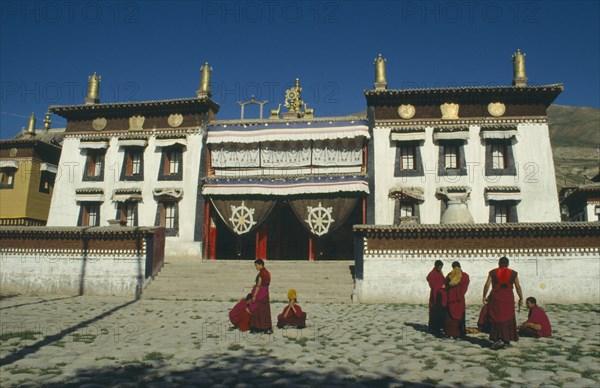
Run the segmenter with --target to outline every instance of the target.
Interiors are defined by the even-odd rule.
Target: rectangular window
[[[459,163],[459,147],[456,145],[444,145],[444,169],[456,169],[460,168]]]
[[[490,201],[490,217],[489,222],[498,224],[503,223],[514,223],[518,222],[517,209],[517,201],[508,200],[506,201]]]
[[[506,169],[506,145],[501,143],[492,143],[491,146],[492,168],[495,169]]]
[[[516,175],[516,167],[512,147],[511,139],[487,139],[486,142],[486,162],[485,160],[486,175],[512,175],[512,176]]]
[[[172,150],[168,152],[169,167],[167,173],[167,174],[172,175],[178,174],[179,172],[179,160],[180,152],[173,150]]]
[[[54,186],[55,178],[56,174],[52,172],[48,171],[41,171],[39,191],[43,193],[49,194],[51,190],[52,190]]]
[[[400,206],[400,217],[410,217],[414,216],[414,204],[412,203],[401,203]]]
[[[507,205],[495,205],[494,208],[494,223],[507,223],[508,221],[508,216],[509,210]]]
[[[127,222],[126,226],[137,226],[137,203],[135,202],[128,202],[124,203],[124,205],[125,209],[124,214],[125,212],[125,218]]]
[[[104,173],[104,165],[105,149],[88,149],[87,152],[86,167],[84,172],[83,181],[102,181]]]
[[[131,174],[134,175],[139,175],[141,172],[141,153],[139,152],[134,152],[136,153],[132,153],[131,158],[132,156],[132,170]]]
[[[171,202],[172,203],[166,203],[164,204],[165,210],[165,225],[164,225],[167,229],[171,229],[175,227],[175,204]]]
[[[411,145],[404,145],[400,147],[400,170],[414,170],[416,165],[415,160],[415,147]]]
[[[163,148],[161,164],[161,168],[159,172],[158,180],[182,180],[182,169],[183,171],[182,161],[183,149],[179,144],[174,146],[168,147]]]
[[[86,202],[81,204],[80,211],[80,219],[79,226],[100,226],[100,203],[96,202]]]
[[[4,170],[0,170],[0,189],[12,189],[14,186],[15,175],[15,171],[11,169],[2,169]]]
[[[124,158],[124,166],[121,173],[121,180],[128,180],[139,181],[143,180],[143,153],[144,149],[141,147],[127,147],[125,151]]]

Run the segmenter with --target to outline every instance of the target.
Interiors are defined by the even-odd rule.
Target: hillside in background
[[[555,168],[556,180],[559,191],[562,186],[583,184],[587,178],[591,178],[599,173],[600,154],[600,110],[594,108],[557,105],[551,105],[548,110],[550,138],[552,146]],[[366,117],[366,110],[362,110],[352,116]]]
[[[556,105],[551,105],[548,110],[550,136],[552,145],[557,184],[559,188],[568,185],[576,185],[585,183],[585,177],[590,178],[599,173],[600,131],[600,110],[593,108]]]

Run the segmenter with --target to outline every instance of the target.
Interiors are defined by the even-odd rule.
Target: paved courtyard
[[[139,386],[237,386],[241,387],[273,385],[298,386],[482,386],[502,387],[519,386],[596,387],[600,382],[600,305],[544,306],[554,327],[554,337],[547,339],[523,338],[508,349],[491,351],[485,334],[473,334],[466,340],[449,340],[437,339],[426,333],[427,309],[425,305],[384,304],[370,305],[299,303],[308,314],[308,328],[302,329],[275,330],[272,335],[245,334],[231,329],[226,315],[234,301],[140,299],[136,301],[112,297],[30,297],[4,295],[0,301],[1,334],[0,339],[0,377],[2,386],[79,386],[88,388],[106,386],[132,387]],[[467,325],[474,327],[479,305],[468,308]],[[272,315],[274,319],[284,306],[284,300],[273,300]],[[526,319],[526,311],[520,311],[519,321]]]

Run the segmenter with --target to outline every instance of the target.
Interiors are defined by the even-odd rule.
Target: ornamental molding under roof
[[[74,132],[65,134],[65,138],[78,138],[83,141],[89,141],[106,140],[110,138],[116,137],[120,139],[146,139],[152,136],[159,138],[171,138],[184,137],[191,134],[201,134],[204,128],[196,127],[190,127],[188,128],[178,128],[177,130],[169,129],[161,130],[157,129],[153,129],[137,131],[135,134],[131,134],[126,131],[122,131],[104,132],[96,134],[92,133],[88,133]]]
[[[463,126],[478,126],[482,127],[503,126],[515,126],[521,124],[547,124],[547,117],[541,116],[536,117],[518,118],[504,118],[500,119],[492,118],[478,118],[453,120],[451,124],[446,124],[447,122],[440,119],[432,120],[406,120],[402,121],[396,120],[376,120],[374,127],[376,129],[386,129],[391,128],[395,130],[405,129],[413,129],[417,130],[429,127],[439,128]]]
[[[458,93],[462,94],[488,92],[506,92],[518,94],[535,92],[556,91],[564,91],[564,85],[560,83],[559,84],[555,84],[536,86],[514,87],[516,86],[472,86],[458,87],[436,88],[422,88],[400,89],[365,90],[364,93],[367,96],[394,96],[408,94],[430,94],[428,95],[445,94]]]

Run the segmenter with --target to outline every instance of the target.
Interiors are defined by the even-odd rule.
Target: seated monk
[[[528,297],[526,300],[526,305],[529,310],[528,319],[519,328],[519,335],[533,337],[551,337],[551,326],[548,318],[543,309],[537,306],[537,300],[533,297]]]
[[[230,322],[242,332],[250,330],[250,321],[251,315],[248,311],[248,305],[252,297],[252,294],[248,294],[246,298],[241,300],[230,310],[229,314]]]
[[[306,313],[303,312],[300,307],[297,303],[297,299],[296,292],[293,288],[288,291],[288,297],[289,303],[284,309],[282,313],[278,315],[277,327],[280,328],[288,327],[292,326],[301,329],[306,327]]]

